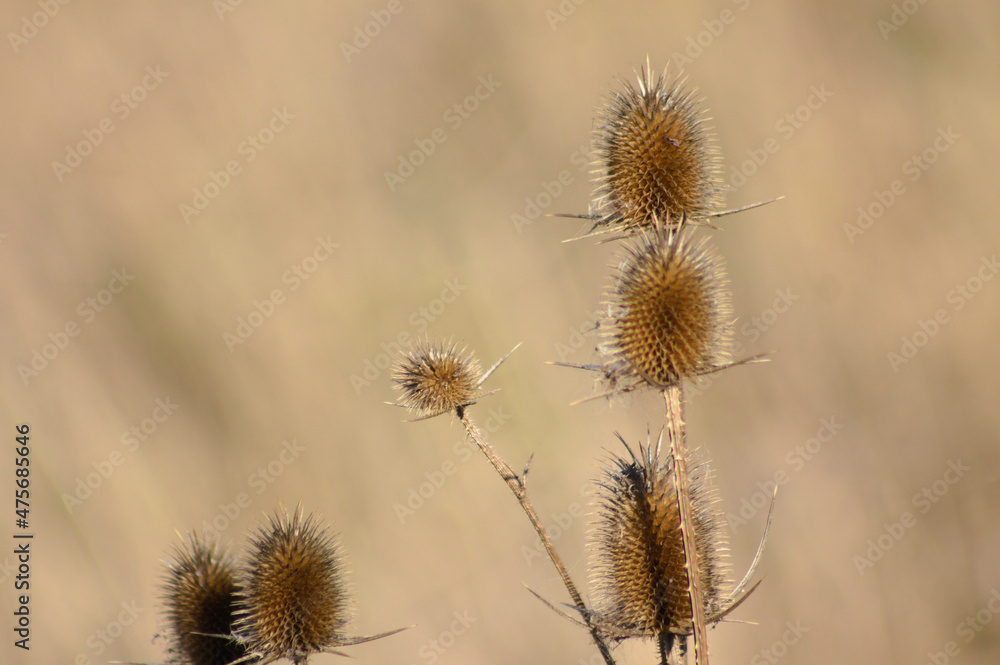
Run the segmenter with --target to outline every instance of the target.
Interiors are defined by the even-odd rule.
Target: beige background
[[[534,536],[505,487],[447,418],[404,425],[385,371],[362,387],[366,361],[384,365],[383,344],[422,333],[466,340],[487,365],[519,341],[525,343],[489,384],[499,392],[474,409],[480,423],[501,418],[492,441],[516,468],[532,453],[531,492],[546,521],[571,523],[555,542],[585,588],[584,485],[596,474],[617,430],[634,443],[661,423],[661,406],[653,396],[568,407],[594,390],[585,374],[544,364],[573,344],[572,362],[592,360],[593,336],[579,337],[606,286],[615,246],[560,242],[582,230],[575,220],[542,218],[518,229],[511,219],[563,172],[566,185],[544,212],[586,212],[590,187],[580,160],[601,95],[650,57],[657,69],[689,48],[685,73],[705,98],[729,176],[767,142],[778,150],[726,199],[732,207],[784,195],[782,202],[724,219],[713,237],[729,265],[739,326],[768,320],[742,339],[746,354],[774,351],[772,362],[721,373],[689,409],[690,438],[711,454],[726,512],[736,514],[775,473],[785,473],[759,591],[734,616],[757,625],[722,625],[710,634],[714,663],[769,663],[765,648],[795,663],[923,663],[954,641],[950,663],[997,663],[1000,643],[996,620],[968,640],[958,627],[969,615],[992,620],[999,582],[998,473],[1000,279],[975,283],[981,262],[997,255],[999,8],[984,1],[905,3],[915,14],[884,39],[878,24],[894,13],[888,2],[562,3],[565,22],[556,3],[420,3],[403,0],[384,28],[370,21],[387,3],[243,3],[220,16],[210,3],[68,4],[14,50],[11,39],[40,8],[35,2],[5,3],[0,11],[3,133],[0,340],[3,356],[2,533],[13,532],[13,425],[27,420],[32,426],[32,651],[12,649],[13,579],[1,572],[3,663],[162,662],[157,599],[161,562],[180,532],[200,526],[245,492],[249,504],[221,535],[236,554],[264,513],[296,502],[334,522],[350,557],[360,635],[415,623],[405,634],[349,650],[362,663],[581,663],[595,653],[584,632],[554,615],[522,588],[526,584],[559,603],[567,599],[546,560],[524,555]],[[277,288],[285,301],[232,353],[223,337]],[[73,322],[80,331],[26,386],[17,369]],[[392,192],[384,176],[435,130],[445,140]],[[187,224],[179,210],[233,159],[240,172]],[[748,565],[764,522],[761,511],[731,534],[735,570]],[[103,123],[114,129],[60,182],[52,166]],[[862,576],[856,560],[907,511],[912,525]],[[296,291],[282,276],[314,253],[318,236],[340,245]],[[70,514],[61,498],[111,458],[122,463]],[[178,406],[133,453],[121,437],[152,416],[158,397]],[[896,199],[864,233],[849,239],[846,227],[898,179]],[[941,309],[944,321],[911,360],[894,368],[888,359]],[[444,465],[454,472],[417,511],[401,520],[397,509]],[[268,126],[276,108],[294,116],[250,162],[242,143]],[[135,279],[91,320],[86,306],[122,268]],[[475,93],[480,77],[500,84],[458,127],[448,109]],[[269,484],[256,475],[293,439],[306,449]],[[843,427],[807,461],[796,454],[830,417]],[[143,611],[106,646],[99,634],[117,622],[123,602]],[[456,612],[476,620],[439,655],[431,642],[452,629]],[[141,84],[149,66],[166,74],[127,111],[121,98]],[[653,662],[651,645],[629,644],[618,650],[620,663]],[[929,149],[936,161],[914,181],[912,156]],[[344,50],[366,26],[376,36],[354,54]],[[779,290],[798,298],[785,313],[770,312]],[[931,505],[913,497],[936,482],[943,496]],[[943,482],[950,463],[971,467],[953,485]],[[942,152],[933,143],[948,129],[959,136]],[[833,95],[805,110],[814,86]],[[790,133],[786,113],[807,118]],[[972,279],[970,298],[951,291]],[[457,281],[459,296],[436,302]]]

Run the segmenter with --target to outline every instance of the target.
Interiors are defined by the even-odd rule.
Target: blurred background
[[[31,651],[12,647],[15,556],[0,553],[3,663],[163,662],[159,597],[164,558],[188,529],[213,534],[238,557],[250,531],[280,504],[318,513],[342,535],[356,594],[356,635],[416,624],[403,634],[349,649],[360,663],[598,663],[587,635],[533,599],[525,584],[557,604],[569,600],[512,496],[448,417],[403,424],[386,368],[396,349],[423,335],[461,339],[488,365],[520,341],[524,343],[489,382],[498,391],[472,410],[500,453],[517,469],[533,454],[530,493],[581,588],[587,589],[588,484],[619,446],[614,431],[635,443],[662,424],[662,403],[653,395],[568,405],[595,392],[592,376],[544,362],[593,360],[593,318],[619,247],[592,241],[561,242],[586,230],[579,221],[544,215],[586,212],[591,190],[588,155],[594,112],[620,75],[630,80],[645,62],[682,71],[704,99],[724,162],[731,208],[782,196],[779,202],[721,220],[712,237],[729,265],[742,356],[773,351],[770,363],[733,368],[690,390],[689,437],[713,461],[738,579],[754,556],[773,482],[781,484],[759,590],[709,638],[716,663],[996,663],[1000,654],[1000,408],[1000,287],[995,186],[1000,145],[1000,7],[990,3],[715,1],[696,3],[443,3],[389,2],[264,4],[221,1],[117,5],[9,2],[0,7],[3,139],[0,234],[3,456],[4,532],[13,535],[14,425],[31,424]],[[653,645],[635,642],[617,650],[619,664],[655,662]]]

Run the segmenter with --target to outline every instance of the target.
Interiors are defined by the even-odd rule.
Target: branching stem
[[[459,407],[457,413],[469,436],[477,445],[507,485],[521,506],[539,537],[550,559],[555,567],[573,602],[583,618],[594,641],[607,665],[615,665],[608,646],[593,622],[591,615],[581,595],[570,577],[567,569],[556,551],[527,495],[524,477],[517,474],[496,452],[471,420],[465,408]]]

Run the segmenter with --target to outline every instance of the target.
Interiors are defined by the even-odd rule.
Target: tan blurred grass
[[[32,423],[35,543],[32,652],[3,647],[17,662],[158,661],[156,598],[160,561],[179,532],[199,525],[244,491],[252,501],[222,537],[239,550],[246,530],[281,499],[334,520],[352,561],[362,634],[416,622],[413,631],[351,651],[365,662],[426,662],[457,610],[477,619],[439,662],[578,662],[592,654],[584,633],[561,621],[523,591],[522,583],[563,601],[555,574],[541,558],[525,561],[534,534],[483,460],[464,454],[461,429],[442,420],[402,425],[385,370],[357,392],[351,383],[400,333],[461,337],[487,362],[525,341],[491,382],[502,391],[477,407],[480,421],[494,408],[506,416],[492,441],[515,467],[533,452],[532,493],[541,514],[552,517],[588,500],[581,492],[617,428],[634,440],[659,421],[658,403],[642,397],[614,407],[565,405],[590,391],[589,378],[549,365],[598,303],[613,248],[559,241],[579,231],[574,222],[542,218],[518,231],[510,219],[565,169],[573,181],[545,212],[585,212],[590,189],[572,154],[588,141],[593,109],[614,80],[650,59],[660,66],[729,8],[735,17],[684,70],[705,96],[730,173],[771,137],[781,146],[727,201],[735,206],[784,194],[786,200],[726,220],[715,239],[728,263],[740,325],[764,315],[781,289],[800,298],[757,338],[746,336],[747,352],[776,351],[771,364],[727,371],[691,406],[690,433],[713,457],[726,510],[733,512],[777,471],[786,470],[761,588],[738,615],[759,625],[722,626],[711,634],[716,662],[747,662],[781,638],[788,620],[810,629],[788,652],[788,662],[918,662],[955,640],[963,663],[994,663],[1000,650],[995,624],[966,643],[956,626],[985,607],[1000,582],[998,566],[998,287],[992,280],[959,310],[946,298],[1000,245],[992,183],[998,178],[998,8],[980,2],[927,3],[899,30],[882,39],[876,22],[891,17],[891,4],[785,2],[607,6],[586,3],[552,30],[543,4],[410,5],[348,63],[341,49],[384,3],[334,9],[321,3],[238,7],[220,21],[209,3],[157,3],[108,8],[69,4],[3,63],[2,272],[4,423]],[[178,409],[71,515],[60,500],[168,396]],[[80,334],[26,387],[16,369],[71,320],[82,324]],[[853,559],[908,509],[917,523],[875,566],[860,576]],[[61,183],[51,164],[107,116],[116,127]],[[390,192],[384,173],[440,126],[447,138],[406,181]],[[894,373],[886,357],[942,307],[950,319],[913,359]],[[189,225],[177,209],[232,159],[242,170]],[[232,354],[222,337],[276,288],[287,298]],[[843,228],[898,178],[906,192],[852,245]],[[923,515],[912,500],[959,458],[973,469]],[[77,309],[124,266],[136,279],[88,324]],[[402,524],[395,509],[449,459],[459,470]],[[962,137],[913,183],[903,167],[949,126]],[[320,236],[340,245],[295,292],[281,276],[312,253]],[[276,107],[296,116],[251,163],[238,147],[267,125]],[[501,86],[456,128],[443,115],[491,74]],[[123,120],[111,104],[142,81],[148,65],[168,74]],[[581,584],[586,577],[582,519],[556,542]],[[834,95],[788,138],[778,124],[824,84]],[[845,427],[797,472],[796,452],[830,415]],[[259,473],[293,438],[307,450],[257,495]],[[132,600],[144,611],[100,654],[98,634]],[[750,560],[763,516],[732,537],[737,568]],[[6,33],[39,10],[37,3],[13,3],[0,10]],[[449,279],[464,287],[452,304],[435,306]],[[9,576],[0,585],[6,626],[14,594]],[[628,646],[619,662],[648,662],[651,652]],[[590,340],[572,359],[588,360]]]

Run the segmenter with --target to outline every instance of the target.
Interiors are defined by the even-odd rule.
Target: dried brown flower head
[[[667,454],[661,458],[659,443],[652,447],[640,445],[638,456],[626,445],[629,458],[614,457],[599,483],[597,519],[591,530],[591,574],[594,597],[594,616],[602,631],[611,638],[649,637],[660,638],[689,634],[692,629],[692,615],[688,591],[687,569],[681,529],[681,520],[674,479],[674,459]],[[693,462],[688,458],[695,541],[705,614],[708,619],[717,621],[729,599],[726,595],[727,564],[725,532],[706,464]]]
[[[234,562],[218,552],[214,544],[209,544],[190,534],[187,543],[174,547],[173,562],[168,563],[163,586],[163,599],[169,630],[171,661],[193,665],[227,665],[244,656],[245,650],[233,636],[233,626],[239,589]]]
[[[334,648],[367,642],[397,633],[400,629],[363,637],[347,636],[345,630],[352,613],[349,593],[344,578],[343,550],[334,536],[312,515],[303,517],[300,508],[291,515],[279,508],[251,539],[249,552],[243,564],[242,583],[234,631],[248,653],[240,662],[259,661],[264,665],[285,657],[297,665],[305,663],[312,654],[323,653],[343,654]]]
[[[696,244],[691,242],[684,228],[643,233],[625,253],[606,304],[607,318],[602,324],[603,340],[600,348],[604,364],[603,371],[611,391],[626,392],[644,384],[659,389],[679,383],[682,378],[689,378],[724,367],[730,358],[731,335],[731,309],[727,280],[721,260],[704,241]]]
[[[397,361],[393,369],[392,378],[401,393],[401,404],[413,411],[421,418],[427,418],[453,411],[472,403],[477,396],[477,392],[484,377],[478,360],[454,341],[418,341],[407,355]]]
[[[518,344],[484,373],[477,359],[454,341],[437,341],[421,340],[416,343],[412,349],[394,364],[392,378],[401,393],[400,403],[394,405],[404,407],[416,413],[417,421],[450,412],[457,413],[488,393],[480,393],[480,387],[521,344]]]
[[[596,190],[590,217],[595,219],[595,227],[606,226],[628,233],[650,226],[655,219],[675,224],[681,220],[701,217],[711,212],[718,202],[721,185],[720,169],[717,152],[693,94],[685,89],[681,80],[668,81],[664,75],[654,77],[648,64],[638,75],[638,88],[621,79],[622,90],[613,92],[605,107],[598,111],[594,140],[596,156]]]
[[[249,552],[244,563],[243,589],[236,629],[248,652],[260,658],[263,664],[285,657],[297,664],[304,663],[309,656],[352,642],[343,632],[350,617],[349,595],[344,581],[342,553],[338,542],[311,515],[304,518],[298,508],[291,516],[280,510],[252,538]]]

